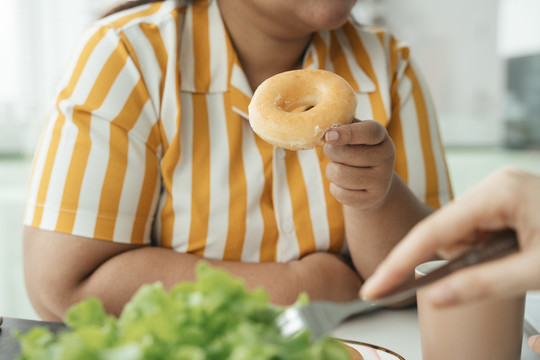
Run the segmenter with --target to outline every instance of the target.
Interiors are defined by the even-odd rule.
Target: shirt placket
[[[273,154],[274,158],[273,165],[273,196],[275,216],[279,234],[276,258],[277,262],[288,262],[299,257],[299,249],[298,245],[291,201],[291,196],[287,180],[287,170],[286,165],[287,151],[278,147],[274,147]]]

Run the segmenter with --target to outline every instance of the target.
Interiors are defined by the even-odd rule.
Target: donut
[[[255,91],[248,108],[250,125],[255,133],[265,141],[275,146],[291,150],[309,149],[322,144],[325,132],[330,128],[343,124],[352,123],[357,105],[356,94],[346,80],[334,73],[324,70],[305,69],[288,71],[272,76],[260,84]]]

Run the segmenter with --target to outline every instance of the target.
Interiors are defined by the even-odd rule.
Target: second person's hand
[[[421,222],[404,238],[381,264],[373,276],[367,281],[362,290],[362,295],[366,298],[376,298],[394,288],[404,277],[413,272],[416,265],[428,259],[436,253],[443,254],[455,253],[456,249],[468,246],[475,238],[474,234],[479,230],[486,231],[509,227],[515,229],[518,235],[520,251],[504,258],[458,271],[430,286],[429,290],[430,298],[435,306],[446,306],[475,300],[492,296],[509,296],[521,294],[528,290],[540,290],[540,223],[538,215],[540,211],[540,177],[515,168],[510,167],[497,171],[488,177],[474,189]]]

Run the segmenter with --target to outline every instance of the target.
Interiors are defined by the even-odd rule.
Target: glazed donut
[[[322,137],[329,128],[353,122],[357,103],[355,92],[347,82],[337,74],[324,70],[305,69],[284,72],[271,77],[264,81],[256,90],[249,105],[249,121],[255,133],[268,143],[283,148],[291,150],[309,149],[323,143]]]

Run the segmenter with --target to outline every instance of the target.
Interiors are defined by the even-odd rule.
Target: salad
[[[37,327],[24,334],[16,334],[21,346],[20,360],[91,360],[140,360],[144,359],[203,360],[350,360],[350,355],[344,344],[328,337],[311,344],[309,330],[286,337],[281,334],[275,323],[275,318],[287,308],[271,305],[267,291],[261,288],[249,292],[242,280],[233,277],[226,271],[214,268],[204,262],[199,262],[196,271],[198,281],[180,283],[168,292],[159,282],[142,286],[127,304],[118,318],[107,314],[98,298],[89,298],[71,307],[67,312],[65,318],[67,329],[55,335],[45,328]],[[308,302],[306,294],[300,296],[294,306],[301,306]]]

